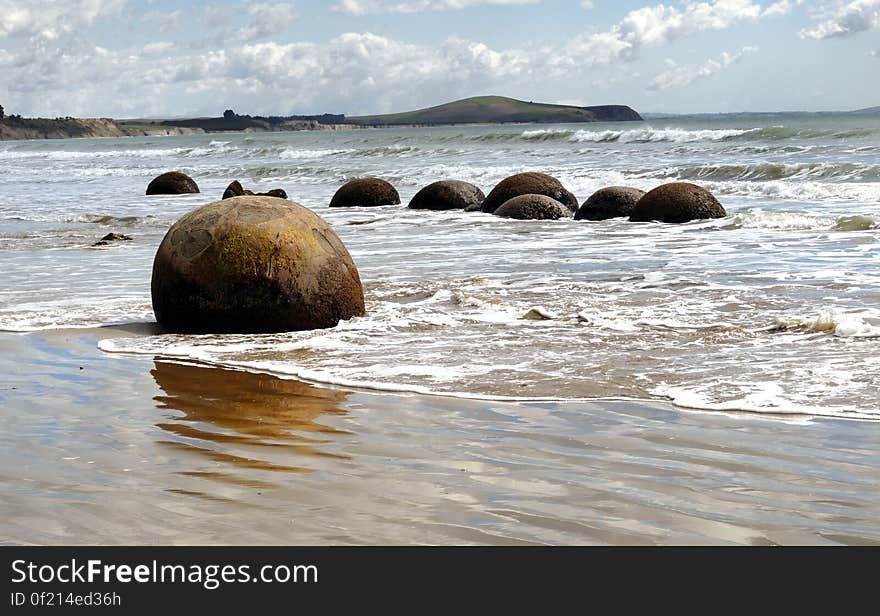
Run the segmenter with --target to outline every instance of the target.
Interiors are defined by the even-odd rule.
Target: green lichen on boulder
[[[358,271],[347,250],[330,226],[313,212],[294,202],[273,197],[241,196],[214,202],[190,212],[171,227],[159,247],[154,262],[152,280],[153,307],[158,322],[172,330],[186,332],[279,332],[333,327],[341,320],[364,314],[364,297]]]

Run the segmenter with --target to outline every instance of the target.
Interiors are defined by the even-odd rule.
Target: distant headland
[[[485,96],[464,99],[425,109],[395,114],[351,117],[348,121],[361,125],[378,126],[474,124],[517,123],[559,123],[625,121],[639,121],[643,119],[636,111],[626,105],[610,105],[583,107],[529,102],[499,96]]]
[[[638,121],[644,119],[635,111],[626,105],[609,105],[585,107],[529,102],[498,96],[484,96],[464,99],[429,108],[394,114],[366,116],[347,116],[343,114],[268,116],[239,115],[232,110],[226,110],[222,116],[184,119],[144,119],[76,118],[68,117],[51,119],[37,118],[24,118],[19,115],[5,115],[0,105],[0,140],[73,138],[78,137],[109,137],[205,133],[328,130],[417,126],[421,127],[468,124],[555,123]]]

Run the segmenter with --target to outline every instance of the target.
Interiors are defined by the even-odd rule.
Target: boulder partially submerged
[[[146,195],[170,195],[200,193],[199,187],[193,179],[184,173],[176,171],[170,171],[162,174],[153,179],[149,184],[146,190]]]
[[[543,195],[551,198],[565,205],[571,212],[575,212],[578,208],[577,198],[561,184],[559,180],[546,174],[534,172],[529,172],[512,175],[501,181],[490,193],[484,201],[481,208],[483,212],[492,213],[508,200],[523,195]]]
[[[238,196],[249,196],[253,195],[260,196],[268,196],[286,199],[288,198],[287,193],[282,189],[275,189],[262,193],[255,193],[252,191],[244,189],[240,182],[235,180],[228,185],[223,194],[222,199],[226,199]]]
[[[341,320],[364,314],[364,297],[358,271],[347,250],[331,227],[321,218],[300,204],[272,197],[240,196],[208,204],[187,214],[170,228],[157,251],[152,272],[152,300],[157,322],[175,331],[212,333],[227,332],[245,333],[290,331],[333,327]]]
[[[251,195],[255,194],[251,191],[245,190],[241,184],[238,180],[235,180],[229,184],[225,190],[222,196],[223,200],[230,198],[241,196]]]
[[[411,200],[408,207],[413,209],[445,210],[474,208],[479,209],[485,197],[484,193],[476,186],[468,182],[456,180],[441,180],[428,185],[419,190]]]
[[[645,194],[637,203],[630,216],[630,221],[636,222],[655,221],[670,223],[682,223],[695,220],[727,217],[726,211],[710,192],[694,184],[683,182],[674,182],[659,186]]]
[[[104,236],[98,241],[91,245],[95,247],[111,245],[113,242],[126,241],[131,241],[134,239],[132,237],[127,235],[113,232],[115,233],[109,233]]]
[[[645,195],[644,191],[635,188],[615,186],[600,189],[591,195],[576,212],[574,218],[576,220],[591,220],[596,221],[619,217],[626,217],[630,216],[637,202]]]
[[[400,204],[400,198],[397,190],[388,182],[379,178],[357,178],[349,181],[337,190],[330,202],[330,207],[369,207]]]
[[[563,218],[570,218],[572,214],[570,209],[558,201],[544,195],[527,194],[512,198],[495,210],[494,214],[498,216],[522,220],[555,220]]]

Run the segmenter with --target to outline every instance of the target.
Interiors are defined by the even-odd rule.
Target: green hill
[[[347,117],[346,121],[353,124],[375,126],[408,125],[431,125],[484,123],[560,123],[614,121],[641,121],[642,117],[628,106],[614,105],[583,107],[527,102],[501,96],[483,96],[464,99],[425,109],[394,114]]]

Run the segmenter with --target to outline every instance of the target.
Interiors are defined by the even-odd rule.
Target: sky
[[[677,113],[798,110],[822,111],[855,109],[880,105],[880,0],[722,0],[657,2],[588,0],[345,0],[278,2],[271,0],[223,0],[185,3],[157,0],[0,0],[0,103],[8,113],[47,117],[146,117],[215,116],[230,108],[241,114],[281,115],[323,113],[367,114],[411,110],[470,96],[494,94],[528,100],[580,105],[627,104],[641,112]]]

